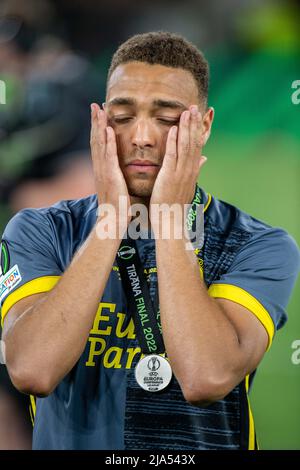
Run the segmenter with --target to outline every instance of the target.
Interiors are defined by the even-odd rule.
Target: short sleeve
[[[53,229],[47,218],[46,214],[38,209],[25,209],[16,214],[9,222],[2,237],[1,246],[0,296],[1,304],[1,311],[2,323],[9,309],[18,301],[27,296],[51,290],[58,281],[62,273],[57,258],[55,247],[55,239]]]
[[[300,268],[300,258],[299,249],[293,238],[284,230],[277,228],[270,228],[256,234],[240,249],[228,271],[212,284],[209,289],[209,294],[213,297],[231,300],[244,306],[257,317],[266,329],[269,337],[269,347],[270,347],[275,331],[283,326],[287,319],[286,309]]]

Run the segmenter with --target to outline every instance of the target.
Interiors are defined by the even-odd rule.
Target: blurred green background
[[[254,53],[241,66],[233,67],[234,57],[226,50],[221,57],[217,54],[211,54],[212,82],[210,98],[210,105],[215,107],[216,115],[212,135],[204,153],[209,158],[199,181],[207,190],[219,198],[235,205],[254,216],[274,226],[283,227],[300,243],[300,105],[294,105],[291,100],[291,82],[300,77],[299,62],[299,51],[274,50],[267,48]],[[265,357],[258,370],[250,396],[256,426],[259,445],[261,449],[300,449],[300,365],[293,364],[291,358],[293,352],[292,345],[293,341],[300,338],[300,283],[298,278],[288,309],[289,320],[285,327],[276,334],[272,347]]]

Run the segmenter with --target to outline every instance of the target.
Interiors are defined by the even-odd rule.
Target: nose
[[[133,145],[141,149],[147,147],[153,147],[155,138],[155,133],[152,125],[149,119],[137,119],[133,126],[132,135],[132,141]]]

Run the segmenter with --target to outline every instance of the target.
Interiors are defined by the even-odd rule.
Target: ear
[[[203,128],[202,138],[203,146],[206,144],[210,136],[211,130],[215,112],[213,107],[209,107],[207,111],[205,113],[202,120]]]

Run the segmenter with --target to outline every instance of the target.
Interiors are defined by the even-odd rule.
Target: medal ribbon
[[[123,286],[127,296],[129,312],[132,314],[138,340],[143,354],[160,354],[165,352],[160,319],[158,288],[156,289],[154,300],[152,301],[140,257],[139,256],[135,240],[131,239],[128,235],[122,241],[117,256],[117,260]],[[192,203],[187,216],[187,228],[190,229],[195,226],[197,207],[201,202],[201,192],[200,187],[196,184],[196,189]]]

